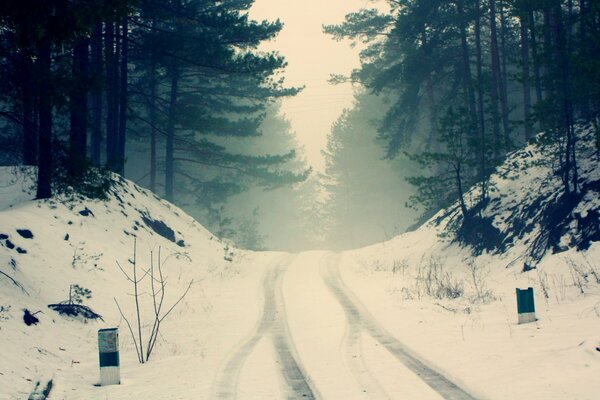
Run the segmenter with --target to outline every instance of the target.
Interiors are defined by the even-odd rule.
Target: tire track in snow
[[[271,332],[274,345],[282,366],[282,374],[288,386],[289,393],[288,398],[314,399],[318,398],[316,389],[311,386],[302,365],[297,361],[299,357],[291,339],[282,292],[283,273],[279,273],[272,288],[274,293],[277,317],[275,319]],[[296,397],[290,397],[290,395],[295,393]],[[291,264],[291,260],[287,263],[286,267]]]
[[[385,392],[381,385],[368,368],[364,358],[361,335],[362,329],[361,316],[357,310],[342,305],[346,318],[346,331],[343,343],[343,351],[346,363],[362,391],[366,399],[379,399],[388,400],[392,398]],[[325,282],[330,289],[334,286],[336,279],[332,273],[333,267],[339,263],[340,255],[325,255],[321,261],[321,274]]]
[[[285,271],[295,258],[295,255],[282,255],[274,260],[268,268],[263,281],[263,291],[264,301],[262,314],[253,334],[239,346],[228,361],[213,392],[212,399],[236,399],[240,374],[248,357],[252,352],[259,341],[265,336],[270,334],[280,363],[282,375],[288,387],[288,398],[316,399],[315,391],[309,384],[303,369],[297,360],[298,356],[292,343],[287,322],[281,287]]]
[[[344,283],[339,272],[339,256],[330,255],[330,262],[325,264],[325,269],[322,274],[326,284],[338,300],[346,313],[354,318],[356,322],[391,354],[406,366],[446,400],[475,400],[477,399],[428,365],[422,359],[403,344],[390,333],[374,318],[360,301]]]
[[[263,280],[264,303],[261,318],[256,327],[254,334],[239,346],[227,363],[222,373],[217,387],[212,397],[216,399],[235,399],[237,394],[239,377],[241,371],[248,357],[254,348],[267,332],[276,316],[275,311],[276,307],[274,297],[270,289],[274,284],[276,276],[277,264],[285,261],[286,257],[282,256],[277,258],[269,268]]]

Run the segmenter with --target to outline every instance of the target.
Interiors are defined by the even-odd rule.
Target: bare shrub
[[[471,257],[465,261],[467,268],[475,293],[474,297],[472,299],[473,302],[484,303],[488,303],[496,299],[492,291],[487,286],[486,280],[489,275],[489,271],[487,268],[476,262],[475,258]]]
[[[409,266],[408,262],[404,259],[402,260],[393,260],[392,270],[392,274],[395,275],[400,272],[401,272],[402,276],[404,276],[406,271],[407,270]]]
[[[589,273],[593,276],[596,283],[600,285],[600,269],[595,263],[591,261],[584,255],[583,257],[588,269]]]
[[[371,270],[375,272],[379,272],[386,271],[387,270],[386,266],[381,260],[377,259],[376,259],[372,262],[371,269]]]
[[[424,277],[423,279],[424,274],[423,269],[424,271],[424,255],[416,268],[416,276],[414,282],[415,290],[414,290],[418,300],[420,300],[423,294],[423,285]]]
[[[558,304],[566,299],[567,283],[563,275],[558,275],[552,274],[552,281],[554,289],[555,297]]]
[[[370,274],[377,272],[383,272],[390,271],[389,265],[383,261],[379,258],[366,259],[358,256],[355,260],[358,265],[366,272]],[[392,273],[393,271],[393,265],[392,267]]]
[[[159,246],[156,269],[154,263],[154,255],[152,250],[150,253],[150,267],[146,270],[142,272],[141,277],[138,277],[137,263],[136,258],[136,242],[134,238],[133,260],[130,261],[132,265],[131,274],[128,274],[122,266],[117,262],[118,267],[128,280],[133,285],[137,328],[137,337],[129,321],[125,316],[116,298],[114,300],[121,315],[125,321],[128,327],[134,343],[139,362],[143,364],[149,360],[159,335],[161,324],[164,320],[175,308],[183,299],[187,295],[193,284],[193,280],[189,282],[188,286],[181,296],[168,308],[164,305],[166,286],[166,278],[163,274],[162,267],[161,250]],[[146,343],[146,348],[144,353],[144,343],[142,333],[142,322],[140,304],[140,297],[142,294],[140,291],[140,284],[148,277],[153,310],[153,316],[152,327]]]
[[[588,267],[577,263],[571,258],[566,257],[564,260],[568,267],[572,279],[573,285],[578,289],[581,294],[585,294],[586,287],[589,280],[589,274]]]
[[[417,294],[420,299],[422,290],[429,296],[438,299],[455,299],[463,296],[464,292],[464,285],[463,281],[453,276],[453,274],[445,268],[445,264],[439,257],[431,256],[426,259],[424,255],[417,268],[416,287]]]
[[[543,294],[545,298],[545,299],[549,299],[549,291],[548,276],[546,272],[540,272],[540,270],[536,269],[538,281],[538,283]]]
[[[86,266],[91,265],[90,270],[96,269],[101,270],[103,269],[98,266],[98,262],[102,256],[102,253],[90,255],[84,252],[85,248],[85,242],[78,242],[73,250],[73,254],[71,264],[72,268],[76,268],[80,266]]]
[[[407,287],[402,287],[400,290],[401,294],[401,298],[404,300],[411,300],[414,298],[409,288]]]

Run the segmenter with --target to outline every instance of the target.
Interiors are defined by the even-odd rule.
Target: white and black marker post
[[[519,324],[529,323],[537,320],[535,310],[534,297],[534,293],[533,288],[529,287],[528,289],[516,289],[517,301],[518,314]]]
[[[118,328],[109,328],[107,329],[100,329],[98,333],[99,359],[100,371],[100,385],[102,386],[120,384],[120,362],[119,353]]]

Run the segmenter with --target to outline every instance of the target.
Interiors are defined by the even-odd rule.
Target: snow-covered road
[[[547,257],[535,270],[523,272],[513,263],[527,247],[523,242],[505,254],[483,254],[474,258],[469,249],[444,239],[435,223],[380,244],[339,254],[315,251],[295,255],[278,252],[245,252],[220,241],[181,210],[127,181],[118,181],[108,202],[61,199],[37,202],[20,190],[0,191],[0,264],[5,275],[0,283],[0,400],[26,399],[37,382],[53,381],[52,399],[77,400],[299,399],[352,400],[377,399],[477,399],[596,400],[600,391],[598,368],[600,361],[600,287],[597,282],[600,247],[596,243],[585,252],[574,249]],[[153,249],[162,248],[169,285],[166,304],[174,304],[193,280],[192,289],[161,327],[161,334],[150,362],[139,365],[135,340],[113,302],[117,299],[132,322],[137,312],[129,283],[114,263],[130,261],[134,231],[137,238],[140,266],[149,264]],[[120,331],[121,385],[98,386],[98,329],[117,327]],[[68,297],[73,284],[94,291],[84,304],[103,315],[104,321],[85,321],[56,314],[46,307]],[[424,273],[435,266],[462,291],[461,297],[450,299],[426,295]],[[518,325],[515,288],[534,287],[538,322]],[[141,298],[141,326],[146,340],[153,323],[151,287],[146,287]],[[0,168],[0,187],[32,186],[28,180],[15,180]],[[39,311],[39,325],[28,326],[23,323],[23,309]],[[168,227],[178,241],[157,231],[155,224]]]
[[[473,400],[473,396],[430,367],[382,326],[344,283],[339,271],[339,256],[332,253],[311,252],[298,255],[280,255],[275,257],[266,268],[262,283],[263,309],[254,331],[227,356],[213,388],[213,399],[285,398],[290,399],[402,399],[407,398]]]
[[[316,398],[315,391],[310,387],[297,355],[290,337],[282,294],[281,286],[283,275],[295,257],[289,254],[277,257],[267,268],[263,283],[264,304],[260,320],[254,333],[234,351],[221,374],[213,394],[214,399],[235,399],[240,390],[238,386],[240,373],[249,356],[261,340],[266,336],[270,336],[280,368],[281,374],[286,384],[287,397],[312,399]]]

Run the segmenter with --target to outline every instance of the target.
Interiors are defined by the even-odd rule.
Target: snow
[[[177,208],[155,197],[150,193],[127,182],[119,182],[110,200],[106,202],[65,199],[20,202],[25,196],[13,186],[14,197],[3,197],[3,204],[14,204],[0,213],[0,230],[16,246],[28,251],[21,255],[0,240],[0,270],[9,275],[22,285],[23,291],[4,277],[0,277],[0,306],[11,307],[0,323],[0,341],[2,348],[16,351],[3,352],[0,367],[0,398],[24,398],[33,389],[32,381],[54,379],[53,396],[69,398],[84,396],[99,396],[99,390],[112,398],[131,398],[130,394],[171,393],[171,384],[160,390],[151,382],[162,381],[165,368],[173,372],[173,384],[183,386],[193,377],[198,382],[197,371],[189,370],[190,361],[219,356],[214,350],[226,351],[238,338],[238,331],[221,335],[220,342],[213,346],[202,327],[220,325],[235,317],[241,327],[253,323],[251,303],[241,308],[219,292],[242,292],[254,283],[239,270],[249,261],[243,253],[236,254],[234,264],[223,260],[226,246]],[[133,301],[129,295],[133,289],[116,266],[117,261],[127,269],[133,250],[133,231],[137,236],[138,264],[148,266],[150,249],[161,250],[163,259],[170,258],[162,265],[167,279],[166,305],[172,304],[191,280],[195,281],[190,294],[163,324],[159,344],[150,363],[142,367],[136,364],[135,352],[126,326],[119,316],[113,297],[118,300],[130,320],[134,317]],[[97,388],[93,386],[98,380],[97,329],[113,326],[120,327],[123,386],[117,387]],[[104,317],[104,322],[90,322],[86,323],[63,317],[48,309],[46,305],[68,299],[69,284],[77,284],[92,290],[92,298],[83,302]],[[176,237],[186,239],[184,248],[159,235],[141,221],[142,213],[171,227]],[[29,327],[22,323],[22,308],[38,311],[39,325]],[[14,178],[13,169],[3,169],[3,182],[12,181],[19,187],[22,180]],[[27,240],[17,233],[16,229],[30,229],[35,236]],[[149,297],[145,296],[142,308],[149,322]],[[87,208],[94,215],[83,216],[79,212]],[[204,387],[210,387],[211,381],[205,376]],[[222,309],[220,313],[210,312],[215,307]]]
[[[33,171],[27,167],[4,167],[2,173],[0,175],[0,210],[3,210],[25,202],[34,198],[35,194],[33,189],[34,181],[31,179]]]
[[[402,290],[405,280],[399,279],[393,282],[392,272],[370,273],[359,265],[349,266],[353,262],[347,259],[344,279],[385,327],[413,350],[424,357],[455,382],[462,382],[474,393],[481,394],[481,398],[506,399],[526,396],[535,399],[595,399],[600,388],[600,383],[597,379],[600,361],[600,356],[595,349],[600,341],[600,297],[597,289],[585,296],[576,296],[571,287],[566,289],[570,298],[560,303],[552,299],[544,300],[538,283],[533,276],[524,279],[504,270],[490,277],[490,281],[498,282],[493,289],[498,299],[490,304],[474,306],[454,301],[439,301],[406,299]],[[538,321],[531,324],[517,325],[515,288],[533,286],[535,291]],[[440,306],[456,308],[457,312],[449,312]]]
[[[504,254],[483,253],[477,257],[442,232],[449,218],[377,245],[338,254],[314,251],[292,255],[270,252],[256,253],[239,250],[221,241],[178,208],[127,181],[119,179],[108,201],[96,201],[64,196],[45,201],[33,200],[32,181],[24,169],[0,168],[0,235],[0,270],[23,287],[0,275],[0,400],[27,398],[37,382],[54,381],[50,399],[275,399],[300,397],[326,399],[422,399],[461,398],[494,399],[597,399],[600,392],[600,284],[600,244],[594,243],[586,250],[547,254],[533,271],[522,272],[522,260],[535,229],[514,239]],[[126,324],[115,305],[115,297],[130,321],[134,321],[133,289],[115,262],[130,272],[135,234],[137,266],[143,270],[160,248],[167,285],[166,305],[173,304],[192,281],[190,292],[161,326],[161,336],[149,362],[140,365]],[[510,230],[514,212],[535,199],[536,188],[543,187],[548,196],[558,186],[548,166],[538,165],[523,177],[510,168],[511,163],[536,161],[540,156],[533,145],[513,157],[494,179],[496,191],[487,214],[501,231]],[[97,330],[109,327],[120,328],[121,385],[99,387]],[[83,303],[104,317],[104,321],[85,321],[56,314],[46,306],[67,299],[71,283],[92,289],[92,298]],[[534,287],[538,322],[517,325],[515,288]],[[442,279],[455,285],[462,295],[452,299],[427,295],[433,266]],[[600,208],[600,197],[590,190],[573,212],[583,216]],[[149,333],[152,310],[147,286],[141,296],[145,338]],[[600,178],[599,171],[582,157],[582,175],[591,182]],[[427,373],[454,384],[460,391],[427,385]],[[24,307],[36,313],[41,323],[27,327],[22,320]],[[34,237],[26,238],[16,230],[29,229]],[[420,376],[415,373],[417,363],[428,371]],[[336,288],[351,302],[348,306]]]

